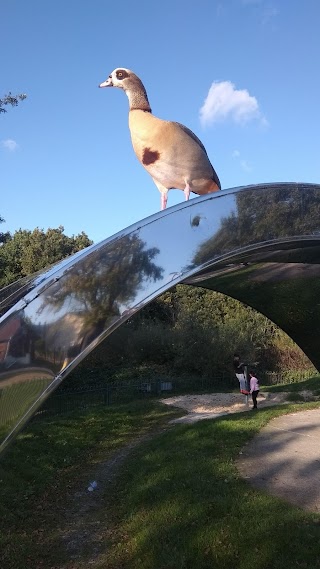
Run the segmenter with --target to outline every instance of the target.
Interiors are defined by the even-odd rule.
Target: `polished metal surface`
[[[289,334],[302,348],[315,365],[320,369],[320,283],[320,185],[287,183],[252,186],[228,190],[194,199],[156,214],[36,275],[27,278],[0,291],[0,433],[1,449],[5,446],[74,367],[102,340],[129,317],[163,292],[180,282],[220,291],[240,300],[262,312]]]

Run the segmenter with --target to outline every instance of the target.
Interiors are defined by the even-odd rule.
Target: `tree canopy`
[[[14,95],[10,92],[0,98],[0,114],[5,112],[6,114],[7,110],[4,106],[10,105],[13,107],[17,106],[19,103],[19,101],[22,101],[27,98],[27,94],[20,94]]]
[[[42,229],[37,228],[32,231],[20,229],[13,234],[5,234],[5,238],[0,248],[0,287],[3,287],[20,278],[31,274],[52,264],[92,244],[92,242],[84,232],[82,232],[76,236],[69,237],[64,234],[64,227],[61,226],[55,229],[48,229],[46,232]]]

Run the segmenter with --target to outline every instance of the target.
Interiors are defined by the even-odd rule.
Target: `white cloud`
[[[219,2],[216,7],[216,13],[217,17],[218,17],[222,16],[224,12],[224,8],[225,8],[223,4],[220,2]]]
[[[252,167],[248,162],[248,161],[242,158],[240,153],[239,150],[234,150],[232,153],[232,157],[238,161],[242,170],[246,172],[250,172],[254,169]]]
[[[18,149],[18,144],[12,139],[7,139],[2,141],[1,140],[1,145],[6,149],[12,152],[13,152]]]
[[[203,126],[216,123],[225,120],[230,119],[239,124],[243,125],[248,122],[255,119],[263,123],[267,122],[261,114],[258,103],[255,97],[250,95],[247,90],[237,90],[232,82],[229,81],[213,82],[204,103],[200,110],[200,120]]]
[[[274,29],[274,20],[280,13],[278,8],[265,2],[264,0],[240,0],[242,5],[256,7],[256,12],[258,15],[260,22],[261,26],[267,26],[272,29]]]
[[[247,172],[251,172],[252,170],[252,166],[245,160],[241,159],[240,161],[240,165],[242,169],[243,170]]]
[[[280,11],[276,8],[272,6],[271,6],[264,9],[262,14],[261,21],[262,25],[265,26],[269,25],[269,24],[273,23],[274,19],[278,16],[279,12]]]

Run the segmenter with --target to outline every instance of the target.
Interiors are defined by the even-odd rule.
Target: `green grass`
[[[213,421],[205,421],[189,426],[179,426],[148,443],[127,464],[118,480],[116,498],[111,515],[113,519],[117,519],[117,526],[107,547],[109,552],[96,567],[100,569],[104,567],[119,569],[174,569],[178,568],[217,569],[286,569],[290,567],[301,567],[313,569],[320,566],[318,547],[320,536],[320,516],[306,513],[282,501],[252,489],[238,474],[234,462],[243,446],[271,418],[302,407],[292,405],[285,408],[266,409],[256,414],[248,413],[235,415]]]
[[[305,380],[288,383],[284,383],[276,385],[268,386],[262,386],[261,390],[275,393],[280,392],[293,392],[297,393],[305,390],[309,390],[315,395],[320,395],[320,376],[315,376]]]
[[[319,407],[318,403],[267,408],[254,414],[249,412],[191,425],[176,425],[137,447],[120,470],[115,482],[107,486],[94,513],[79,510],[79,516],[89,529],[93,518],[99,522],[97,538],[100,544],[99,553],[94,557],[85,543],[79,545],[79,559],[69,560],[62,538],[66,528],[65,512],[67,505],[78,489],[86,486],[98,463],[141,433],[159,429],[173,416],[182,413],[150,401],[141,402],[87,412],[49,421],[34,422],[23,432],[1,461],[0,511],[2,563],[3,569],[88,569],[227,569],[287,569],[292,567],[319,568],[320,515],[308,513],[252,488],[239,476],[234,462],[243,446],[273,417],[292,411]]]
[[[16,569],[60,567],[60,563],[65,562],[66,554],[58,538],[64,519],[64,510],[69,501],[77,490],[86,488],[98,463],[140,435],[156,429],[178,414],[176,410],[154,403],[140,401],[135,403],[104,408],[96,408],[92,411],[70,413],[62,417],[36,421],[31,423],[1,458],[0,463],[0,533],[1,569]]]

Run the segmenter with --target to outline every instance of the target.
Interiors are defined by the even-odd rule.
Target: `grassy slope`
[[[177,411],[155,403],[142,401],[128,405],[122,405],[105,408],[95,408],[91,411],[73,413],[67,416],[34,422],[29,425],[0,461],[0,569],[18,569],[59,567],[67,557],[60,541],[61,529],[64,525],[65,510],[76,491],[87,487],[97,463],[106,459],[139,435],[158,428],[170,418],[177,415]]]
[[[301,567],[313,569],[320,566],[319,550],[320,528],[320,516],[308,514],[281,501],[251,488],[238,474],[234,462],[244,444],[249,440],[273,417],[303,407],[292,405],[285,408],[263,410],[257,414],[247,413],[235,415],[214,421],[204,421],[191,426],[180,426],[150,442],[129,463],[118,481],[117,501],[114,505],[114,515],[118,515],[118,539],[115,532],[107,555],[96,567],[103,568],[108,561],[108,568],[153,569],[175,569],[196,567],[200,569],[286,569],[290,567]],[[313,403],[302,408],[312,408]]]
[[[178,425],[138,447],[126,462],[114,484],[106,488],[95,515],[100,523],[99,538],[102,545],[97,555],[93,556],[84,543],[79,545],[79,559],[71,561],[63,545],[62,537],[65,532],[65,514],[68,503],[79,488],[85,488],[97,464],[140,434],[159,427],[176,414],[174,410],[149,401],[78,414],[50,421],[31,424],[2,460],[0,467],[0,546],[3,569],[54,569],[83,569],[89,566],[95,569],[192,569],[285,569],[293,567],[319,568],[320,515],[309,514],[251,488],[238,475],[234,462],[244,444],[251,439],[270,418],[291,410],[311,408],[320,404],[307,404],[265,409],[256,414],[250,412],[188,426]]]
[[[285,384],[274,385],[270,386],[263,386],[261,391],[266,391],[275,393],[280,392],[285,392],[296,393],[304,391],[308,391],[312,392],[312,394],[317,396],[320,395],[320,379],[319,375],[312,377],[307,379],[303,381],[299,381]]]

